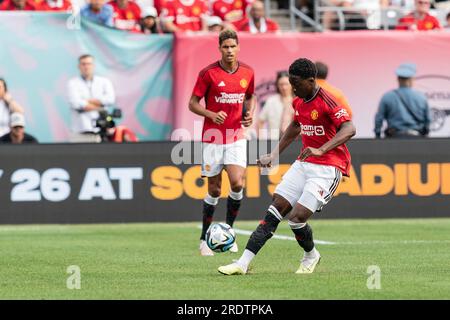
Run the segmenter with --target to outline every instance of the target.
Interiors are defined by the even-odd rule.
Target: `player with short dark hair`
[[[221,59],[200,71],[189,104],[189,109],[194,113],[204,117],[202,137],[202,176],[208,177],[208,193],[203,202],[203,226],[200,241],[200,255],[209,256],[214,254],[206,245],[205,238],[206,232],[212,221],[215,209],[220,197],[222,178],[222,170],[225,169],[228,175],[231,189],[227,201],[226,223],[232,226],[238,214],[243,196],[243,187],[247,157],[247,145],[242,126],[247,127],[251,125],[255,103],[254,94],[254,73],[251,67],[239,61],[237,56],[240,49],[237,33],[231,30],[225,30],[219,34],[219,50],[221,54]],[[205,108],[199,103],[204,97]],[[232,253],[237,251],[237,244],[232,249]]]
[[[283,217],[289,214],[288,223],[292,230],[298,243],[304,251],[304,256],[296,273],[312,273],[320,260],[320,255],[314,245],[312,228],[307,224],[308,219],[330,201],[341,180],[342,174],[348,176],[351,162],[350,154],[345,144],[357,132],[345,108],[336,103],[333,97],[316,83],[317,70],[314,63],[307,59],[298,59],[289,67],[289,78],[296,97],[293,102],[295,113],[294,119],[285,132],[276,148],[268,155],[263,156],[257,161],[260,167],[271,167],[272,163],[296,138],[300,133],[302,137],[302,149],[299,156],[283,177],[282,181],[275,190],[272,203],[266,213],[265,217],[251,236],[244,252],[240,259],[229,265],[219,267],[219,272],[226,275],[246,274],[251,261],[268,240],[272,237]]]

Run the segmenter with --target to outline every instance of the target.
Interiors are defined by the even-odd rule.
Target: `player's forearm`
[[[193,101],[191,101],[189,105],[189,107],[190,111],[200,116],[207,118],[212,119],[214,114],[213,113],[202,106],[197,102]]]
[[[272,152],[272,156],[276,156],[282,153],[296,138],[300,133],[301,129],[299,125],[294,121],[292,121],[282,136],[279,143],[278,144]]]
[[[340,128],[339,130],[334,137],[319,148],[321,150],[325,153],[345,143],[350,139],[356,134],[356,129],[351,121],[346,121],[348,122],[343,123]]]
[[[246,111],[250,113],[252,116],[255,109],[256,103],[256,99],[254,95],[250,98],[245,100],[244,103],[244,107]]]

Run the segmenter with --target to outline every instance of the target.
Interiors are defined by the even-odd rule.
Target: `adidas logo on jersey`
[[[224,81],[221,81],[218,85],[218,87],[224,87],[225,85]]]

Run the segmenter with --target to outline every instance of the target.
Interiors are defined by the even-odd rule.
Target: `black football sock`
[[[202,231],[201,235],[200,240],[205,240],[205,236],[207,231],[213,220],[214,213],[216,206],[217,205],[213,205],[206,203],[208,202],[203,201],[203,220]]]
[[[292,230],[299,245],[303,248],[305,252],[309,252],[314,249],[313,233],[312,228],[306,223],[296,223],[289,221],[288,223]]]
[[[278,211],[274,206],[270,206],[264,219],[260,223],[256,229],[252,234],[247,244],[246,249],[250,251],[256,255],[266,242],[271,238],[282,218]]]
[[[233,227],[234,222],[239,213],[239,209],[241,205],[241,201],[243,200],[236,200],[232,198],[229,196],[227,199],[227,208],[226,219],[226,223],[232,227]]]

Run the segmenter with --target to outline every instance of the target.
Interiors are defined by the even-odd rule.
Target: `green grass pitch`
[[[198,251],[199,223],[78,225],[0,226],[1,249],[0,260],[0,299],[282,299],[450,299],[450,219],[410,219],[404,220],[315,220],[311,221],[316,239],[333,242],[335,244],[317,244],[323,258],[313,275],[295,275],[301,255],[300,249],[295,241],[276,239],[270,240],[253,262],[251,274],[244,276],[223,276],[217,272],[217,267],[238,258],[239,254],[225,253],[217,254],[213,257],[200,257]],[[71,265],[79,266],[81,273],[81,289],[68,289],[66,283],[68,276],[67,267]],[[368,289],[368,267],[374,265],[380,267],[380,289]],[[243,222],[237,221],[235,228],[252,231],[258,222]],[[287,224],[282,222],[276,235],[292,236]],[[248,239],[248,235],[238,235],[238,243],[242,251]]]

